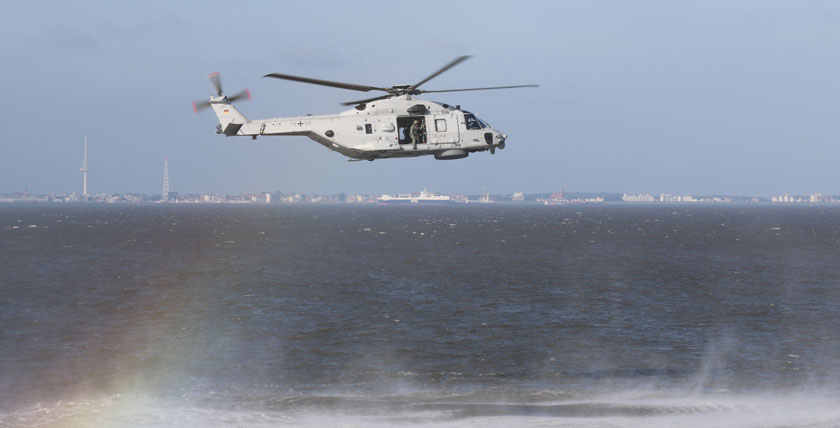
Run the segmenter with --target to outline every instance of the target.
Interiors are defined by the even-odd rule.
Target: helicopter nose
[[[500,149],[504,149],[507,136],[508,135],[503,133],[499,133],[495,135],[496,141],[497,139],[497,144]]]

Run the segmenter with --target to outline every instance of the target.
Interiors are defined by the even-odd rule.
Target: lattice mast
[[[164,162],[163,180],[162,199],[164,201],[168,201],[169,193],[170,189],[169,187],[168,164],[168,159],[165,159]]]
[[[80,171],[83,172],[83,197],[88,197],[87,184],[87,175],[88,169],[87,152],[87,148],[86,133],[84,139],[84,156],[82,164]]]

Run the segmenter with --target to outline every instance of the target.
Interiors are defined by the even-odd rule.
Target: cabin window
[[[368,123],[369,124],[365,124],[365,133],[367,134],[371,134],[372,132],[372,124]]]
[[[482,127],[479,121],[473,114],[469,113],[465,113],[464,118],[467,130],[468,129],[481,129]]]
[[[436,119],[435,122],[435,128],[436,132],[445,132],[447,131],[446,120],[444,119]]]

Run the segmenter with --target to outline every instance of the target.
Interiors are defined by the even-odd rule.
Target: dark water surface
[[[417,426],[641,426],[840,427],[840,207],[805,206],[671,205],[385,207],[381,206],[108,206],[0,205],[0,426]]]

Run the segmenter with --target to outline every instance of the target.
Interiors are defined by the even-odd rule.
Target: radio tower
[[[168,165],[168,159],[165,159],[164,162],[163,183],[162,198],[163,201],[168,201],[169,188]]]
[[[84,157],[80,171],[83,172],[83,198],[87,198],[88,194],[87,189],[87,174],[88,170],[87,155],[87,150],[86,135],[85,133],[84,142]]]

